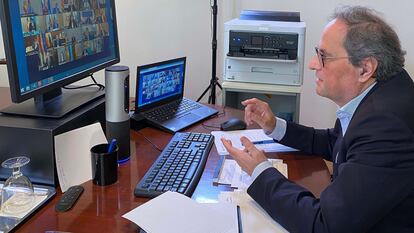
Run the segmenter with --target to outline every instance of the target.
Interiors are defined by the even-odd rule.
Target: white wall
[[[116,2],[117,6],[117,14],[118,26],[121,54],[121,63],[129,66],[131,71],[131,93],[135,93],[136,66],[140,65],[169,59],[182,56],[187,56],[187,61],[185,91],[185,96],[195,100],[209,83],[210,59],[209,47],[211,38],[210,29],[210,7],[208,1],[181,0],[180,1],[162,0],[122,0]]]
[[[185,96],[195,100],[208,85],[211,74],[211,13],[209,0],[116,0],[121,59],[121,64],[129,66],[131,71],[131,93],[135,93],[136,66],[149,63],[181,56],[187,56],[187,77],[185,91]],[[307,23],[305,58],[306,65],[314,53],[313,48],[318,42],[323,28],[334,8],[340,4],[360,4],[371,7],[384,14],[386,20],[393,25],[400,37],[403,47],[407,51],[406,62],[406,69],[414,76],[414,34],[411,24],[414,20],[414,15],[411,11],[414,7],[414,2],[408,0],[382,1],[367,0],[363,1],[349,0],[248,0],[218,0],[219,5],[218,26],[218,40],[217,75],[222,82],[223,23],[238,16],[241,9],[293,11],[300,11],[302,20]],[[331,127],[335,119],[336,106],[328,100],[315,95],[314,73],[305,68],[302,92],[300,120],[301,123],[318,127]],[[5,86],[8,82],[4,66],[0,66],[0,85]],[[99,82],[103,83],[103,72],[98,72],[96,76]],[[0,49],[0,58],[5,55],[1,44]],[[221,103],[221,94],[219,91],[217,103]]]
[[[403,48],[407,51],[406,62],[406,69],[414,76],[414,43],[412,42],[414,35],[411,23],[414,19],[412,12],[414,6],[414,2],[407,0],[383,1],[367,0],[363,1],[351,0],[315,0],[311,1],[301,0],[291,0],[287,1],[277,0],[239,0],[237,7],[237,12],[243,9],[270,10],[293,11],[300,11],[302,20],[307,23],[305,58],[305,65],[309,62],[310,58],[314,55],[314,46],[317,45],[323,28],[336,6],[341,5],[353,5],[358,4],[370,7],[382,13],[387,21],[393,26],[400,38]],[[303,88],[301,102],[300,122],[307,125],[322,127],[328,127],[333,125],[335,118],[336,105],[324,98],[319,97],[315,93],[314,73],[305,67]]]

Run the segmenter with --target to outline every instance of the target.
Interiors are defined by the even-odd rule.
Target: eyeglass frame
[[[325,65],[325,60],[328,59],[328,60],[331,59],[339,59],[350,58],[353,56],[327,56],[321,53],[319,48],[316,45],[315,48],[314,46],[315,50],[315,51],[318,58],[319,64],[321,64],[323,68]]]

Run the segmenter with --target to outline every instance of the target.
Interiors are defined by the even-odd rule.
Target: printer
[[[278,21],[234,19],[224,23],[224,80],[229,81],[259,83],[282,85],[289,85],[298,86],[302,85],[304,58],[304,46],[306,26],[304,22]]]

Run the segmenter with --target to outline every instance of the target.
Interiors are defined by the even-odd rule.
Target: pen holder
[[[117,181],[117,171],[118,165],[117,161],[118,153],[118,145],[112,152],[108,153],[109,144],[100,144],[92,147],[91,149],[92,171],[93,183],[101,186],[113,184]]]

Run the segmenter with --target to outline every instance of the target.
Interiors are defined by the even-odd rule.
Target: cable
[[[98,83],[93,76],[93,74],[88,75],[90,76],[94,83],[80,86],[76,86],[72,87],[67,86],[61,87],[64,89],[71,90],[75,89],[79,89],[88,87],[93,86],[98,86],[100,91],[105,89],[105,86],[101,84]]]
[[[88,84],[87,85],[77,86],[71,87],[65,86],[61,88],[65,89],[70,90],[76,89],[79,89],[88,87],[93,86],[98,86],[95,84]],[[100,90],[100,87],[99,88]]]
[[[226,108],[226,106],[223,106],[223,108],[222,113],[217,114],[217,117],[222,115],[223,116],[227,115],[226,114],[225,110]]]
[[[98,86],[99,86],[100,91],[101,90],[104,90],[105,88],[105,86],[101,84],[98,83],[93,76],[93,72],[91,75],[90,73],[90,76],[94,83]]]
[[[151,141],[150,139],[145,136],[145,135],[138,131],[135,131],[146,139],[146,141],[148,141],[152,146],[152,147],[156,149],[157,151],[162,152],[162,151],[163,150],[158,147],[152,142]]]
[[[207,130],[220,130],[220,126],[207,125],[203,123],[202,122],[202,127]]]
[[[202,123],[202,127],[208,130],[215,129],[220,129],[220,126],[214,125],[208,125],[204,123]],[[226,106],[223,106],[223,110],[222,112],[217,114],[217,115],[210,117],[213,118],[217,118],[221,116],[225,116],[226,114],[225,110]]]

